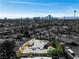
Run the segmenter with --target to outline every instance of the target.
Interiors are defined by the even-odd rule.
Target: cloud
[[[3,17],[12,18],[19,18],[23,17],[21,18],[32,17],[30,18],[35,17],[44,17],[50,14],[51,15],[54,17],[58,17],[69,16],[73,16],[73,14],[67,13],[61,12],[63,13],[53,13],[55,14],[51,13],[39,13],[41,12],[37,13],[33,12],[34,13],[0,13],[0,18],[5,18]],[[75,15],[78,16],[79,14]]]
[[[29,2],[25,2],[17,1],[8,1],[8,3],[20,4],[24,4],[33,5],[45,5],[43,6],[50,5],[55,5],[57,4],[52,4],[40,3]]]
[[[5,18],[3,17],[12,18],[19,18],[24,17],[22,18],[31,17],[43,17],[49,15],[49,13],[30,13],[32,14],[28,13],[0,13],[0,18]]]

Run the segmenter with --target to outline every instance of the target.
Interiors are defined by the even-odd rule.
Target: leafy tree
[[[52,46],[56,49],[52,49],[52,48],[48,50],[49,57],[50,56],[58,56],[56,55],[61,56],[59,55],[63,54],[63,49],[59,41],[55,39],[52,41],[51,42]]]
[[[53,54],[53,56],[56,55],[56,49],[52,47],[53,48],[49,48],[47,52],[48,56],[50,56],[50,58]]]

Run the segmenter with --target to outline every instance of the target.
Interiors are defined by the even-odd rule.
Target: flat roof
[[[7,39],[0,39],[0,44],[4,43],[6,40]]]
[[[8,40],[9,42],[15,39],[9,38],[7,39],[0,39],[0,44],[1,44]]]

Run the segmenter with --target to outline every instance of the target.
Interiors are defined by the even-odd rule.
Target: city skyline
[[[70,0],[0,0],[0,9],[1,7],[0,12],[0,18],[5,18],[3,17],[12,18],[29,17],[36,17],[34,16],[39,17],[43,17],[49,15],[49,14],[55,17],[71,16],[75,15],[74,14],[74,12],[73,14],[74,10],[77,10],[76,16],[79,16],[79,11],[78,13],[79,7],[78,8],[79,4],[79,1],[77,0],[72,0],[74,1]]]

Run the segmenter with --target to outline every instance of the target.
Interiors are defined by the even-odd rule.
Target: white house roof
[[[50,57],[35,57],[33,58],[20,58],[23,59],[53,59]]]

